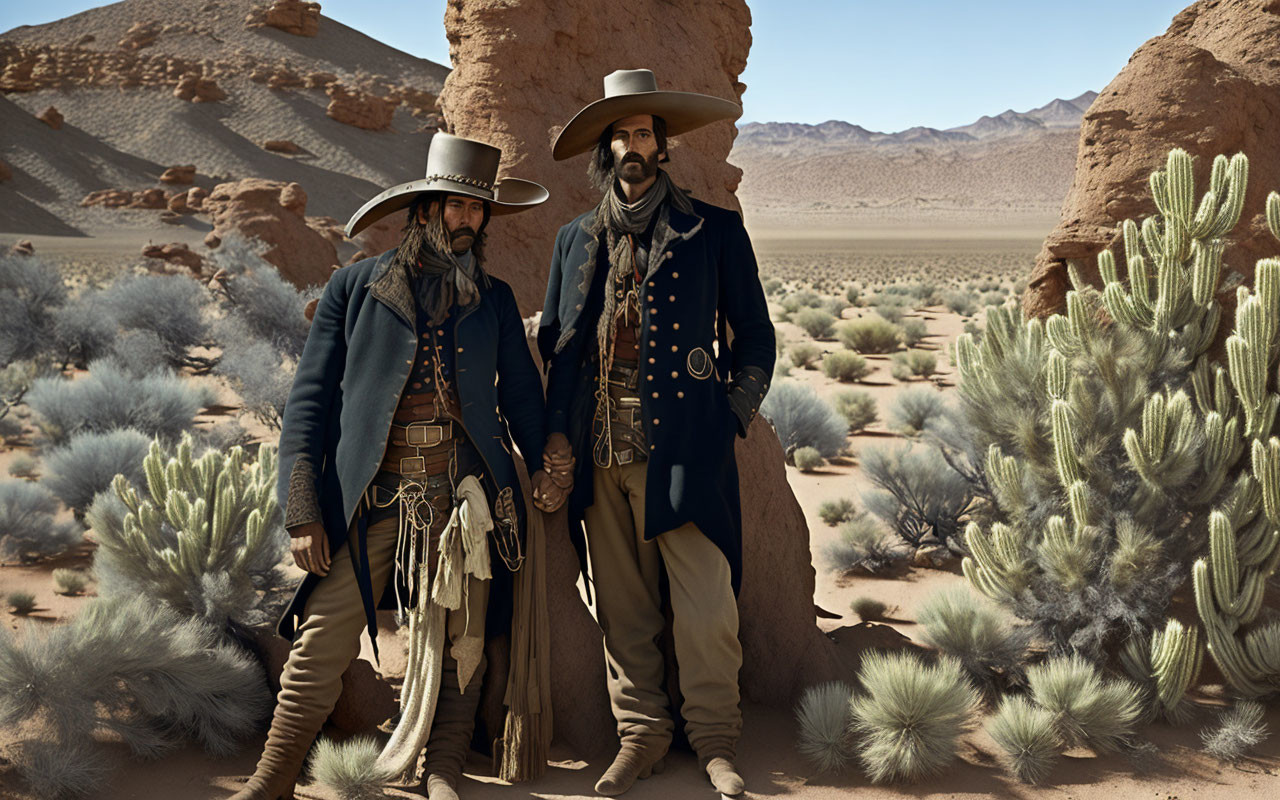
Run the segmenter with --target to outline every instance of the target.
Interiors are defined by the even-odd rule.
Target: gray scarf
[[[667,201],[685,214],[693,214],[692,204],[685,192],[675,185],[664,170],[658,169],[654,185],[635,203],[627,204],[616,183],[607,191],[598,207],[589,232],[597,236],[604,232],[610,271],[605,281],[604,306],[597,327],[598,343],[602,357],[602,364],[612,360],[604,355],[612,352],[612,344],[616,331],[617,298],[612,286],[636,269],[629,235],[636,236],[647,228],[654,214],[666,215]],[[655,264],[655,248],[649,247],[646,255],[642,277],[647,276]]]
[[[479,290],[477,282],[480,277],[475,257],[470,249],[461,254],[455,254],[450,251],[442,253],[429,246],[421,249],[418,261],[419,269],[411,271],[410,282],[415,288],[415,295],[419,304],[425,312],[431,325],[439,325],[443,323],[455,303],[464,309],[479,301]]]

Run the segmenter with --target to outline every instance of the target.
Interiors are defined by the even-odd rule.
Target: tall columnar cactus
[[[1239,288],[1234,335],[1227,342],[1228,368],[1212,363],[1209,351],[1219,331],[1223,236],[1236,225],[1242,212],[1248,164],[1243,154],[1214,159],[1208,190],[1196,205],[1190,155],[1175,149],[1150,181],[1159,216],[1122,225],[1127,277],[1122,280],[1111,252],[1098,255],[1102,291],[1089,287],[1074,268],[1065,314],[1022,322],[1011,305],[991,314],[982,342],[963,335],[955,348],[963,409],[986,458],[981,466],[994,503],[988,518],[969,523],[964,571],[974,588],[1009,605],[1058,648],[1100,657],[1119,639],[1129,638],[1122,662],[1152,687],[1166,716],[1179,717],[1183,694],[1199,669],[1200,647],[1196,630],[1171,622],[1159,631],[1171,595],[1185,579],[1192,554],[1211,540],[1210,556],[1195,565],[1196,592],[1209,649],[1237,688],[1258,682],[1280,655],[1266,650],[1269,642],[1280,641],[1280,629],[1239,640],[1235,631],[1255,617],[1262,587],[1277,565],[1280,518],[1265,514],[1268,499],[1280,516],[1280,441],[1270,437],[1279,401],[1271,374],[1280,326],[1280,259],[1258,262],[1254,289]],[[1274,232],[1280,233],[1280,195],[1272,194],[1266,209]]]
[[[156,441],[144,461],[148,495],[144,497],[120,475],[111,484],[115,500],[96,503],[89,516],[99,547],[94,561],[104,593],[143,593],[178,610],[224,626],[228,619],[248,623],[259,601],[257,590],[269,586],[284,549],[279,510],[275,495],[275,449],[264,445],[253,462],[246,465],[244,450],[236,446],[225,454],[213,451],[194,459],[192,439],[187,434],[170,454]]]

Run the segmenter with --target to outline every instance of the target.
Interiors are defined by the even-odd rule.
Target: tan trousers
[[[608,689],[621,740],[665,749],[671,741],[673,726],[664,685],[664,658],[657,641],[665,625],[658,585],[663,566],[667,572],[674,621],[673,632],[688,740],[703,760],[721,755],[732,760],[742,727],[738,679],[743,655],[738,638],[738,614],[728,562],[718,547],[690,523],[659,535],[655,541],[643,541],[646,462],[593,468],[594,504],[585,510],[586,535],[598,621],[604,633]]]
[[[367,625],[349,549],[345,546],[333,555],[329,573],[323,577],[307,600],[303,617],[281,676],[281,688],[264,752],[256,773],[263,778],[289,769],[297,775],[302,759],[338,700],[342,686],[341,676],[360,649],[360,635]],[[425,770],[456,783],[469,750],[485,665],[482,659],[465,694],[459,691],[456,661],[449,655],[446,641],[439,699],[428,743]],[[367,550],[374,598],[380,598],[392,573],[399,520],[392,518],[368,527]],[[487,593],[488,581],[480,582]],[[353,524],[351,536],[359,535]]]

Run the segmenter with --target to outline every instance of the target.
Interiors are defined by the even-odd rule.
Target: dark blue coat
[[[282,507],[298,504],[313,486],[332,553],[347,544],[348,530],[361,498],[380,467],[396,408],[412,368],[417,344],[415,301],[406,276],[398,269],[384,269],[394,250],[337,270],[323,290],[284,412],[279,451],[279,496]],[[524,503],[510,447],[514,438],[531,472],[539,468],[545,440],[542,383],[527,344],[524,326],[509,284],[490,276],[477,306],[453,316],[455,352],[450,353],[464,429],[485,462],[485,489],[491,504],[504,489],[512,492],[522,542],[525,530]],[[281,635],[291,639],[307,599],[320,576],[308,573],[277,627]],[[363,600],[371,619],[375,600],[366,589]],[[503,562],[495,562],[495,580]]]
[[[744,419],[734,414],[728,399],[731,382],[749,366],[770,377],[776,355],[774,334],[750,241],[738,213],[694,200],[692,216],[669,207],[669,226],[656,225],[650,247],[663,255],[646,276],[642,289],[640,353],[642,418],[650,448],[646,478],[644,538],[651,539],[691,521],[727,555],[736,592],[741,580],[741,514],[733,434],[744,435],[761,398],[754,398]],[[596,332],[608,270],[606,247],[588,232],[594,209],[559,229],[537,343],[548,372],[547,431],[566,433],[577,460],[574,487],[569,503],[570,529],[581,560],[585,563],[585,542],[581,528],[583,510],[592,504],[591,421],[595,410]],[[722,326],[725,321],[733,332],[730,348]]]

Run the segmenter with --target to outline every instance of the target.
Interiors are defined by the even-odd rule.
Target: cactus
[[[981,341],[966,333],[955,346],[963,413],[975,432],[970,452],[986,454],[978,466],[993,504],[967,525],[964,572],[971,585],[1028,620],[1058,650],[1101,658],[1119,638],[1129,640],[1121,659],[1131,675],[1146,684],[1164,717],[1183,719],[1185,693],[1199,670],[1202,640],[1235,689],[1250,695],[1280,688],[1280,628],[1240,632],[1256,618],[1267,580],[1280,561],[1280,439],[1271,436],[1280,400],[1272,379],[1280,330],[1280,258],[1258,261],[1253,288],[1238,287],[1234,330],[1226,342],[1227,366],[1213,363],[1210,350],[1220,328],[1224,236],[1239,222],[1249,166],[1244,154],[1214,159],[1208,189],[1196,204],[1191,156],[1176,149],[1149,181],[1159,215],[1121,226],[1126,275],[1122,277],[1110,250],[1097,256],[1102,289],[1090,287],[1073,265],[1065,314],[1023,322],[1012,304],[991,312]],[[1162,619],[1171,598],[1207,539],[1208,550],[1190,569],[1204,632]],[[1280,237],[1280,194],[1270,194],[1265,213],[1273,233]]]
[[[155,440],[143,464],[148,496],[142,497],[121,475],[114,478],[111,494],[96,500],[88,515],[100,546],[94,559],[103,595],[142,593],[189,615],[202,617],[218,626],[233,622],[251,622],[259,604],[258,590],[269,588],[276,578],[275,568],[283,554],[284,539],[275,491],[276,460],[274,448],[263,445],[254,461],[246,466],[243,449],[234,446],[226,454],[210,451],[195,459],[192,438],[186,434],[170,454]]]

